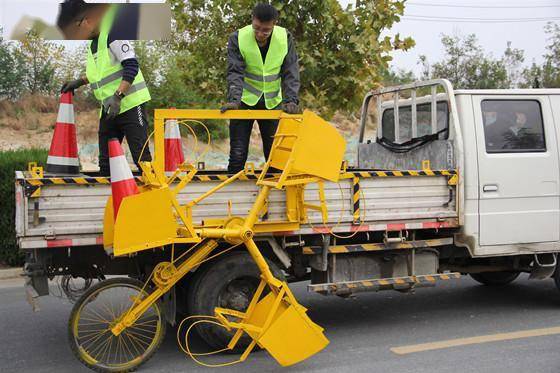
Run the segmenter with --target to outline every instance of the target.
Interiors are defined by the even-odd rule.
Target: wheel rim
[[[245,311],[250,303],[258,285],[258,279],[247,277],[243,277],[241,278],[235,279],[228,283],[219,293],[218,303],[220,307],[233,309],[239,311]]]
[[[151,307],[131,326],[125,329],[118,337],[111,332],[112,327],[130,307],[135,299],[141,295],[147,295],[141,289],[131,284],[121,283],[116,283],[105,287],[101,286],[81,301],[72,325],[73,337],[79,353],[83,360],[89,364],[110,370],[122,370],[129,369],[137,365],[156,348],[161,337],[162,323],[162,317],[159,308],[155,304]]]

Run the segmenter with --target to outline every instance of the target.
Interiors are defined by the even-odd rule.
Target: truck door
[[[479,170],[479,238],[480,246],[548,242],[559,240],[560,212],[559,164],[557,144],[553,120],[548,98],[540,96],[481,96],[473,96]]]

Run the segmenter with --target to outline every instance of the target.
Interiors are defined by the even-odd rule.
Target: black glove
[[[80,78],[76,80],[70,81],[64,83],[61,89],[61,93],[74,92],[74,90],[86,84],[85,80]]]
[[[239,109],[240,105],[239,103],[232,102],[228,102],[221,107],[220,112],[223,113],[224,113],[229,110],[235,110]]]
[[[290,102],[286,103],[283,103],[282,106],[282,111],[283,111],[288,114],[300,114],[301,112],[300,108],[299,107],[296,103]]]
[[[103,111],[106,115],[106,119],[111,120],[115,118],[120,112],[121,102],[121,97],[120,97],[116,94],[114,94],[114,95],[107,99],[103,105]]]

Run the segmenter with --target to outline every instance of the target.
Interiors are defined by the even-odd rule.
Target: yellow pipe
[[[243,227],[245,231],[252,230],[258,218],[260,212],[265,204],[270,191],[270,186],[264,185],[258,195],[244,223]]]
[[[178,266],[173,276],[165,286],[157,288],[139,303],[124,312],[124,317],[111,330],[113,334],[117,336],[128,327],[132,326],[138,319],[141,316],[164,294],[182,278],[211,253],[218,245],[217,241],[210,240],[194,251],[194,253],[186,260]]]
[[[246,170],[242,170],[237,173],[221,183],[203,194],[200,196],[194,199],[186,204],[187,207],[192,207],[201,201],[229,184],[238,179],[238,178],[246,173]]]
[[[241,234],[241,230],[239,229],[212,228],[203,228],[199,230],[195,230],[201,237],[206,238],[226,238],[224,237],[233,238],[240,238]]]
[[[220,119],[224,120],[235,119],[249,119],[278,120],[283,118],[300,119],[304,118],[301,114],[293,115],[287,114],[280,110],[230,110],[222,114],[219,110],[209,110],[187,109],[155,109],[155,120],[159,119],[163,120],[168,119],[182,119],[203,120]]]
[[[257,265],[263,276],[266,282],[277,289],[281,287],[282,283],[281,281],[275,278],[270,269],[265,259],[258,248],[253,239],[250,239],[244,242],[251,256]]]
[[[156,114],[156,116],[154,123],[154,172],[159,180],[165,180],[165,166],[164,125],[164,118],[158,118]]]

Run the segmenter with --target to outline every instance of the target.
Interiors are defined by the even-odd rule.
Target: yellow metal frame
[[[237,330],[228,347],[232,350],[244,332],[254,339],[242,357],[243,361],[257,344],[269,351],[282,366],[294,364],[318,352],[328,344],[322,329],[308,318],[303,307],[299,305],[286,283],[275,278],[253,239],[255,232],[272,232],[296,230],[307,218],[306,209],[320,210],[325,224],[327,219],[323,180],[338,181],[344,171],[340,170],[345,147],[344,140],[337,131],[309,110],[300,115],[287,115],[280,111],[251,111],[241,110],[222,113],[216,110],[166,110],[155,110],[154,135],[155,146],[153,162],[141,162],[144,184],[140,194],[124,198],[117,219],[113,218],[111,202],[106,206],[104,235],[112,235],[114,239],[104,238],[105,245],[114,247],[115,255],[133,254],[141,250],[170,244],[193,243],[193,247],[174,261],[159,263],[149,277],[155,288],[147,297],[135,300],[133,306],[116,320],[110,331],[116,335],[135,323],[146,310],[190,271],[209,257],[221,239],[233,245],[244,245],[260,270],[262,281],[246,313],[218,308],[215,315],[226,328]],[[250,165],[203,194],[183,205],[178,204],[177,194],[189,184],[198,171],[193,165],[184,164],[170,177],[165,176],[164,123],[169,118],[182,120],[235,119],[279,119],[280,124],[271,149],[271,155],[257,181],[260,190],[251,209],[245,218],[228,216],[223,219],[213,219],[202,226],[194,226],[192,220],[192,208],[209,196],[245,175],[254,175],[254,167]],[[286,190],[286,215],[283,221],[258,221],[268,207],[268,198],[272,189]],[[306,203],[304,199],[305,184],[319,183],[320,206]],[[286,350],[284,339],[289,337],[299,348]],[[271,167],[282,170],[280,174],[266,174]],[[266,285],[270,288],[269,294],[260,299]],[[237,317],[237,321],[230,321],[225,315]],[[149,206],[149,211],[142,212],[143,206]],[[320,141],[316,137],[316,131],[322,135]],[[182,258],[190,252],[186,260]]]

